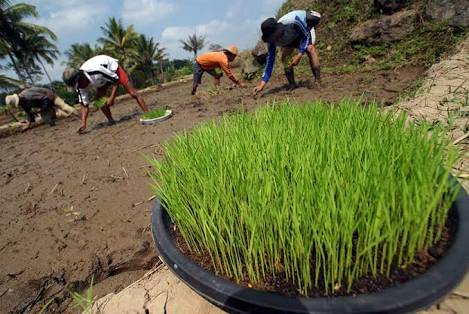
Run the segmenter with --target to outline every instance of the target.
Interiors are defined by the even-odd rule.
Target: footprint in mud
[[[204,106],[204,103],[200,100],[197,99],[189,103],[193,108],[198,108]]]

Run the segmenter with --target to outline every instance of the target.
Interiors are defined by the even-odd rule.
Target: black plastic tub
[[[166,211],[158,200],[154,204],[152,219],[152,232],[159,255],[176,276],[200,295],[217,306],[231,313],[400,313],[409,313],[425,309],[438,302],[455,288],[464,277],[468,269],[469,261],[469,197],[463,190],[453,205],[457,218],[457,223],[455,239],[443,257],[426,273],[405,283],[386,289],[382,292],[350,297],[322,297],[316,298],[292,297],[270,292],[264,292],[242,287],[203,269],[183,254],[176,246],[170,230],[171,221]]]

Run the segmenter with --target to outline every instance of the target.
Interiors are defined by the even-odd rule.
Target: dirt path
[[[144,155],[162,158],[162,144],[179,132],[192,128],[203,121],[216,118],[224,114],[253,109],[267,102],[288,98],[301,101],[319,99],[333,101],[346,97],[363,97],[367,100],[375,98],[382,103],[390,104],[396,101],[399,93],[422,75],[422,68],[404,68],[396,71],[347,75],[325,75],[323,90],[300,88],[292,92],[286,92],[281,87],[283,82],[273,82],[265,96],[256,100],[248,96],[253,84],[248,89],[215,91],[207,77],[197,97],[189,97],[190,83],[173,86],[156,93],[145,94],[146,103],[156,102],[169,106],[175,113],[174,117],[156,126],[140,126],[134,113],[138,113],[135,102],[127,100],[119,102],[113,110],[115,117],[125,118],[115,126],[99,126],[105,117],[99,112],[91,116],[90,123],[91,132],[81,137],[75,134],[79,122],[72,119],[59,121],[56,128],[39,127],[28,132],[0,139],[0,202],[1,206],[0,227],[0,313],[38,312],[48,300],[54,299],[47,310],[60,312],[69,311],[70,298],[65,287],[74,291],[82,290],[92,275],[97,283],[96,291],[99,296],[118,291],[140,277],[157,262],[150,232],[150,204],[145,202],[151,195]]]

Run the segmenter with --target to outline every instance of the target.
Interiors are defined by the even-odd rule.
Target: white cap
[[[8,105],[12,105],[16,107],[18,107],[19,103],[19,96],[17,94],[13,94],[5,97],[5,104]]]

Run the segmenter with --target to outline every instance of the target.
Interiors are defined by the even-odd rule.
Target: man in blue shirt
[[[277,22],[274,18],[270,18],[264,21],[261,26],[262,34],[262,40],[269,45],[268,57],[261,83],[253,89],[255,95],[264,89],[265,85],[270,79],[274,66],[277,46],[282,47],[281,54],[281,60],[284,66],[284,70],[289,84],[289,89],[293,89],[297,87],[294,76],[294,67],[298,65],[303,55],[307,52],[312,72],[317,82],[320,83],[320,64],[315,45],[316,38],[315,29],[320,22],[321,16],[318,12],[301,10],[297,10],[289,13],[280,18]],[[294,49],[298,49],[299,53],[292,58],[290,57]]]

